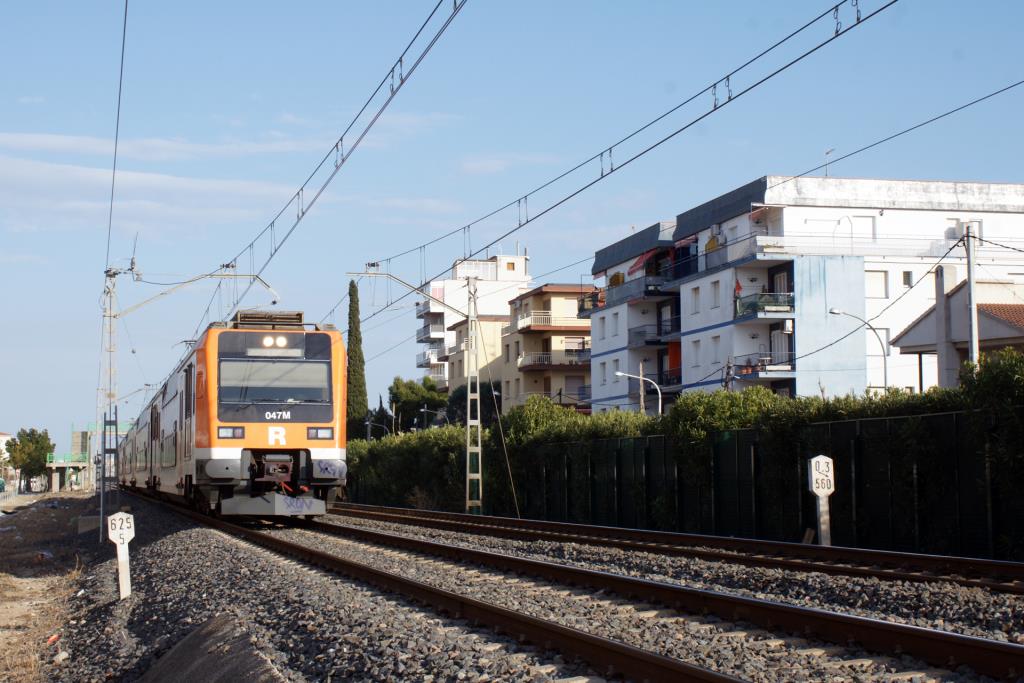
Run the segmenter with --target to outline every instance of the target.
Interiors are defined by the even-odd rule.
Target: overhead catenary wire
[[[120,120],[124,69],[128,4],[128,0],[125,0],[124,7],[120,60],[118,92],[116,110],[113,161],[106,242],[105,269],[110,269],[110,253],[112,229],[112,218],[114,203],[119,137]]]
[[[254,277],[231,302],[221,317],[226,319],[233,313],[266,269],[343,166],[359,146],[405,84],[437,43],[468,0],[452,0],[451,11],[426,44],[409,64],[410,52],[445,2],[439,0],[431,12],[334,144],[329,149],[307,178],[268,224],[227,263],[234,264],[248,253]],[[259,267],[255,268],[255,252],[257,244],[265,237],[269,238],[269,254]],[[282,236],[277,235],[277,223],[290,211],[295,211],[295,215]],[[360,130],[357,126],[379,96],[384,99]],[[308,187],[333,158],[332,166],[319,186]],[[198,334],[209,314],[215,294],[199,322],[193,336]],[[356,135],[346,149],[345,137],[351,133]],[[306,197],[307,189],[312,190],[312,196]],[[223,286],[218,284],[216,292]]]
[[[570,200],[656,149],[728,105],[774,78],[818,51],[822,48],[896,4],[900,0],[891,0],[874,11],[864,16],[857,22],[844,28],[838,26],[833,34],[738,92],[732,92],[730,87],[729,98],[722,102],[715,101],[713,107],[606,171],[602,170],[601,175],[591,180],[550,204],[534,215],[528,216],[518,224],[470,253],[465,257],[456,261],[452,268],[447,268],[422,283],[420,287],[426,286],[430,280],[437,279],[463,262],[489,249]],[[714,92],[717,84],[726,81],[724,77],[702,92],[707,94]],[[395,303],[411,295],[410,291],[397,297]],[[377,311],[364,320],[368,320],[383,311]],[[837,8],[846,3],[840,3],[833,8]]]
[[[763,50],[714,82],[702,88],[668,110],[634,130],[610,145],[601,148],[600,152],[596,153],[522,195],[474,220],[415,246],[377,261],[381,262],[402,257],[461,233],[464,235],[464,253],[469,254],[472,250],[469,240],[471,228],[514,206],[519,206],[530,197],[595,161],[603,161],[604,157],[612,150],[642,133],[700,97],[708,93],[717,85],[724,83],[728,84],[731,78],[801,33],[824,18],[832,14],[850,0],[844,0],[827,9],[767,48]]]
[[[940,114],[893,134],[857,149],[828,162],[828,165],[832,165],[886,143],[959,112],[1011,90],[1024,84],[1024,80],[1020,80]],[[788,178],[769,187],[771,189],[805,176],[822,169],[827,164],[821,164],[799,174]]]

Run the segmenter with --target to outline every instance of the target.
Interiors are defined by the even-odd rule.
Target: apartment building
[[[510,319],[508,315],[484,315],[478,317],[478,370],[481,384],[500,381],[502,377],[503,365],[501,354],[503,332]],[[468,320],[464,319],[450,326],[448,331],[455,333],[455,343],[448,347],[442,356],[438,357],[441,362],[446,362],[449,369],[448,387],[451,392],[466,384],[467,360]]]
[[[456,261],[447,279],[432,281],[423,291],[464,313],[468,307],[467,277],[477,277],[477,307],[479,316],[505,316],[508,312],[508,300],[529,288],[528,257],[524,251],[523,255],[506,256],[500,255],[487,258]],[[449,348],[456,344],[456,332],[449,328],[464,318],[435,301],[424,299],[415,303],[415,313],[420,325],[416,333],[416,341],[424,346],[416,356],[416,366],[425,370],[425,374],[435,380],[440,388],[447,389],[449,380],[449,363],[444,359]]]
[[[579,314],[591,320],[592,349],[591,353],[592,401],[596,411],[639,408],[642,397],[650,413],[656,410],[655,381],[668,402],[681,388],[679,345],[679,296],[666,286],[674,255],[675,222],[659,222],[596,252],[592,270],[594,277],[605,282],[605,287],[579,299]],[[642,376],[652,381],[647,383],[636,378]]]
[[[589,410],[590,388],[590,320],[578,316],[578,300],[593,293],[595,289],[592,285],[544,284],[509,300],[509,319],[501,338],[501,374],[502,412],[524,403],[532,395],[544,395],[556,402],[582,410]]]
[[[642,277],[647,281],[629,286],[645,291],[642,301],[664,305],[666,293],[678,305],[679,331],[668,347],[679,346],[668,367],[678,358],[678,376],[661,375],[673,387],[690,390],[740,389],[757,384],[787,395],[834,396],[882,389],[887,368],[888,386],[922,390],[935,383],[934,357],[894,353],[888,341],[935,304],[934,265],[941,262],[949,279],[966,274],[965,249],[956,245],[968,220],[981,240],[976,251],[979,277],[1008,282],[1024,282],[1024,240],[1024,185],[983,183],[765,176],[678,215],[671,235],[659,228],[657,238],[639,233],[604,250],[619,251],[616,258],[595,261],[594,273],[606,277],[604,301],[590,310],[590,317],[614,314],[615,289]],[[597,330],[594,344],[595,410],[603,362],[615,360],[620,344],[601,355]],[[646,309],[648,318],[633,316],[628,324],[649,323],[651,308],[635,301],[626,305]],[[874,330],[862,327],[861,320],[870,320]],[[623,393],[610,391],[609,402]],[[622,402],[635,406],[628,394]]]

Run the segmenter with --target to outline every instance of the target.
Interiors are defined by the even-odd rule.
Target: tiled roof
[[[1004,304],[978,303],[978,309],[990,315],[1000,319],[1013,326],[1024,329],[1024,304]]]

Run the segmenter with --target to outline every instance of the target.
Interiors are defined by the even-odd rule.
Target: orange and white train
[[[304,324],[302,312],[239,312],[229,323],[212,323],[147,405],[119,446],[118,477],[122,486],[141,487],[181,499],[200,510],[222,515],[323,515],[347,477],[345,420],[347,360],[341,334],[334,327]]]

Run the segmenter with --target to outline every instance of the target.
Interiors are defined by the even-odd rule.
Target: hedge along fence
[[[740,392],[687,393],[661,418],[617,411],[585,416],[535,396],[503,418],[508,451],[508,464],[496,430],[484,433],[484,512],[507,515],[515,513],[508,473],[511,467],[521,508],[529,503],[531,513],[536,512],[538,478],[563,477],[566,486],[583,484],[564,474],[586,465],[598,479],[611,464],[607,439],[617,439],[614,467],[637,466],[637,455],[623,456],[625,439],[664,434],[664,449],[671,457],[677,492],[671,506],[662,491],[658,500],[643,501],[648,525],[691,531],[716,531],[715,494],[728,495],[714,466],[723,449],[757,446],[757,488],[762,502],[752,523],[732,532],[793,540],[794,529],[809,525],[799,472],[807,455],[828,451],[838,458],[859,457],[864,474],[881,490],[881,479],[916,482],[911,495],[894,495],[889,487],[891,515],[898,519],[925,514],[954,522],[950,500],[969,508],[956,514],[986,514],[997,528],[995,556],[1024,557],[1024,446],[1024,414],[1014,406],[1024,405],[1024,356],[1009,350],[986,357],[977,372],[965,372],[961,388],[914,394],[894,391],[883,397],[783,398],[757,387]],[[464,430],[455,426],[349,444],[353,499],[359,502],[461,510],[464,503]],[[914,535],[942,536],[943,523],[932,520],[923,525],[916,520]],[[856,514],[865,501],[854,503],[835,496],[836,514]],[[956,495],[982,484],[992,492],[986,500]],[[955,464],[960,477],[972,480],[959,484],[939,476]],[[580,505],[583,491],[566,491],[564,505]],[[937,414],[963,411],[952,425]],[[591,489],[590,495],[608,495],[606,488]],[[906,537],[892,542],[905,548]],[[547,491],[552,484],[546,480],[539,489]],[[795,506],[785,501],[802,500]]]

